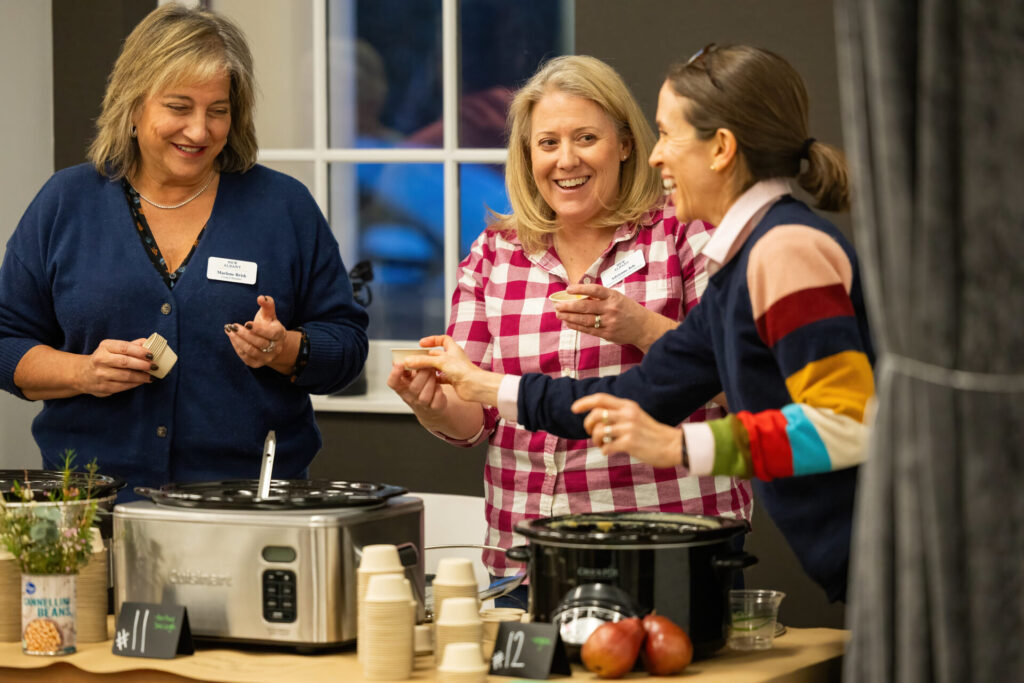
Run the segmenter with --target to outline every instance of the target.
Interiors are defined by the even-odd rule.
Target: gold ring
[[[610,424],[609,423],[609,413],[608,409],[604,409],[602,410],[601,421],[606,425]]]
[[[601,316],[602,315],[598,314],[595,317],[595,321],[593,327],[596,328],[600,328],[601,326]]]

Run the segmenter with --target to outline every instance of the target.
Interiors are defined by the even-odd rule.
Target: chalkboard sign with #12
[[[126,602],[122,604],[115,628],[112,651],[113,655],[148,658],[172,659],[178,654],[193,654],[194,650],[186,609],[182,606],[131,602]]]
[[[557,627],[549,623],[534,623],[500,622],[491,661],[490,674],[530,679],[546,679],[552,674],[571,675],[570,665]]]

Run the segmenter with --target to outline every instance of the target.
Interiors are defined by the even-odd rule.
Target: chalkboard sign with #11
[[[546,679],[552,674],[571,675],[570,665],[557,626],[549,623],[534,623],[500,622],[491,661],[490,674],[530,679]]]
[[[167,605],[147,603],[126,602],[122,604],[115,628],[112,651],[113,655],[148,658],[172,659],[178,654],[191,655],[194,650],[186,608],[179,605]]]

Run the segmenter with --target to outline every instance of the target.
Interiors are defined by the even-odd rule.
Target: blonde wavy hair
[[[661,201],[662,187],[660,175],[646,163],[654,145],[654,136],[639,106],[619,74],[609,65],[594,57],[577,55],[557,57],[545,63],[515,95],[508,113],[509,142],[505,176],[512,213],[507,215],[492,212],[490,229],[515,233],[528,254],[546,248],[551,234],[558,230],[557,216],[544,200],[533,178],[530,148],[531,117],[534,106],[549,92],[556,91],[594,101],[614,122],[621,140],[632,141],[630,155],[620,166],[619,191],[615,201],[592,225],[596,229],[637,222]]]
[[[231,124],[226,145],[217,157],[216,164],[221,172],[245,172],[256,163],[258,148],[254,124],[255,86],[252,55],[243,32],[227,18],[206,10],[189,8],[171,2],[154,10],[137,25],[128,37],[109,77],[100,115],[97,121],[97,133],[88,150],[88,158],[100,173],[116,179],[133,176],[140,164],[140,149],[132,133],[133,119],[148,96],[182,83],[206,81],[226,71],[230,78]]]

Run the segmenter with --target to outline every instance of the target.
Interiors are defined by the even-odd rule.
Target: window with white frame
[[[508,211],[503,175],[506,109],[515,90],[545,58],[573,52],[573,0],[211,0],[208,6],[233,18],[245,32],[253,50],[260,93],[256,116],[261,163],[295,176],[308,186],[332,225],[348,268],[368,260],[374,271],[369,306],[371,339],[414,339],[444,330],[458,263],[485,226],[487,211]]]

